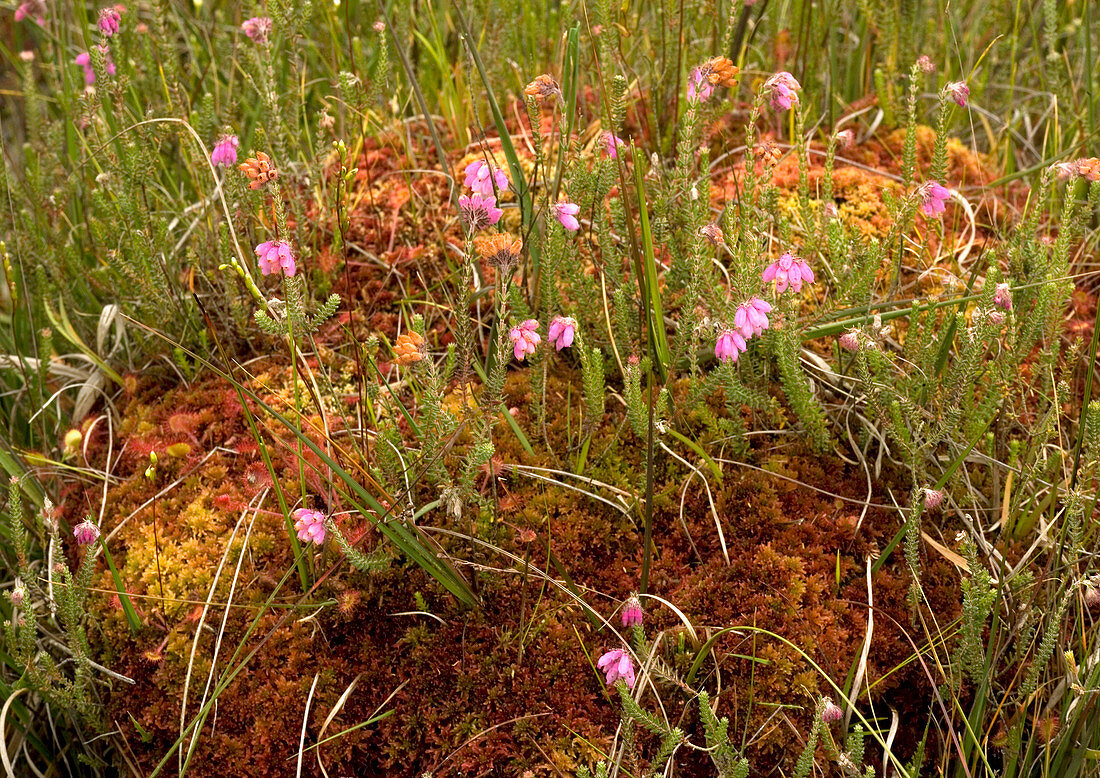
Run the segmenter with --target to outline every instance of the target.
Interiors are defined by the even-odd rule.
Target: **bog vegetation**
[[[0,336],[0,465],[10,478],[2,519],[1,757],[8,775],[611,775],[1089,776],[1100,770],[1100,573],[1095,559],[1100,440],[1096,376],[1100,168],[1095,63],[1100,47],[1100,11],[1090,2],[975,3],[940,0],[579,0],[135,2],[119,5],[10,0],[3,27]]]

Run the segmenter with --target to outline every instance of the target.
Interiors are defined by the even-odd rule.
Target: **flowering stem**
[[[649,370],[647,383],[649,396],[648,409],[648,420],[646,466],[646,488],[644,522],[643,559],[639,593],[643,594],[647,592],[649,574],[652,556],[652,528],[654,477],[654,434],[655,430],[654,407],[655,402],[653,388],[654,380],[653,371]]]
[[[296,438],[297,455],[296,459],[299,472],[299,489],[303,505],[305,505],[306,497],[306,489],[304,469],[304,460],[301,439],[301,407],[297,360],[297,350],[294,337],[293,316],[288,304],[286,319],[291,363],[295,413],[293,421],[295,429],[299,434]],[[296,534],[288,518],[288,532],[292,535]],[[284,289],[288,283],[293,283],[289,279],[284,279]],[[300,571],[304,577],[306,573],[304,569]],[[289,300],[290,294],[284,293]],[[303,583],[304,589],[307,584]]]

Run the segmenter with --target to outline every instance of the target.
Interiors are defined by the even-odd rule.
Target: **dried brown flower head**
[[[722,86],[730,88],[735,86],[739,72],[739,68],[733,64],[731,60],[725,57],[716,57],[708,60],[698,67],[700,76],[713,87]]]
[[[766,167],[773,167],[778,163],[782,155],[782,151],[774,141],[768,139],[757,145],[753,148],[753,153],[757,158],[761,160]]]
[[[1077,172],[1079,176],[1083,177],[1091,182],[1095,182],[1100,181],[1100,159],[1094,157],[1090,158],[1081,158],[1076,161]]]
[[[724,235],[722,230],[716,223],[710,223],[700,228],[699,232],[704,237],[715,247],[722,245],[724,242]]]
[[[255,158],[249,158],[238,166],[240,170],[246,174],[250,180],[249,189],[259,189],[267,183],[276,180],[278,176],[278,172],[272,164],[269,156],[262,152],[257,152]]]
[[[399,365],[410,365],[425,358],[423,337],[414,331],[408,331],[399,335],[394,346],[395,360]]]
[[[512,266],[518,261],[522,248],[522,241],[509,233],[505,232],[486,237],[475,238],[475,245],[480,257],[494,266],[501,268],[508,268]]]
[[[559,84],[550,75],[543,74],[538,76],[526,86],[524,92],[529,97],[534,98],[544,105],[561,98],[562,94]]]

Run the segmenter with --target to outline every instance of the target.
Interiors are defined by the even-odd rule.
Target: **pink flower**
[[[85,83],[89,86],[94,84],[96,80],[96,76],[91,63],[91,55],[87,52],[83,52],[75,56],[74,63],[82,67],[84,71]]]
[[[997,283],[993,299],[993,304],[1001,308],[1006,311],[1010,310],[1012,306],[1012,296],[1008,283]]]
[[[841,708],[834,703],[830,698],[826,697],[822,702],[821,709],[821,720],[826,723],[839,721],[843,716],[843,712]]]
[[[602,140],[605,152],[612,160],[618,158],[618,149],[626,149],[626,142],[609,131],[605,131],[602,137]]]
[[[935,216],[941,214],[945,211],[945,204],[950,196],[950,192],[946,188],[935,182],[929,182],[919,190],[922,201],[921,208],[922,213],[929,217]]]
[[[571,346],[574,340],[577,323],[572,317],[555,317],[551,322],[548,329],[548,340],[555,345],[557,351]]]
[[[255,249],[263,275],[284,273],[288,277],[295,275],[296,269],[295,260],[289,243],[281,241],[269,241],[259,245]]]
[[[637,595],[632,595],[625,603],[621,616],[621,621],[624,628],[641,626],[644,616],[640,601]]]
[[[786,110],[799,103],[797,92],[801,87],[797,80],[788,72],[782,71],[775,74],[765,83],[764,88],[770,92],[770,100],[772,107],[776,110]]]
[[[304,542],[311,542],[319,545],[323,543],[326,533],[324,519],[324,515],[319,511],[300,508],[293,512],[298,539]]]
[[[967,103],[970,91],[965,82],[958,81],[949,83],[945,86],[944,91],[948,97],[961,107],[965,107]]]
[[[44,25],[47,6],[45,0],[24,0],[17,8],[14,15],[14,21],[19,22],[26,18],[31,18],[40,25]]]
[[[702,72],[701,68],[697,67],[692,70],[689,79],[687,94],[687,99],[691,102],[705,102],[710,98],[714,90],[714,85],[710,83]]]
[[[529,319],[510,330],[510,337],[514,346],[514,355],[517,360],[524,361],[527,354],[533,354],[541,340],[540,336],[537,331],[538,325],[537,320]]]
[[[96,44],[96,48],[103,53],[105,60],[105,69],[108,75],[114,76],[116,73],[116,67],[110,55],[109,47],[105,44],[101,45]]]
[[[90,519],[86,519],[76,526],[72,532],[78,544],[83,545],[88,545],[95,542],[100,537],[100,530]]]
[[[635,674],[631,658],[628,652],[622,649],[614,649],[602,655],[596,664],[606,675],[606,681],[609,686],[621,679],[625,681],[628,688],[632,688],[635,682]]]
[[[241,27],[247,37],[259,44],[266,45],[273,27],[273,22],[271,18],[265,17],[252,17],[243,22]]]
[[[735,314],[735,326],[746,340],[760,334],[769,327],[769,321],[766,314],[772,310],[772,306],[761,298],[755,296],[739,306]]]
[[[935,70],[935,66],[931,59],[926,55],[921,55],[918,59],[916,63],[919,69],[925,73],[930,73]]]
[[[75,57],[74,63],[83,68],[86,85],[91,86],[96,82],[96,74],[93,65],[92,58],[89,52],[82,52]],[[116,72],[116,67],[110,55],[109,48],[105,45],[97,45],[96,47],[104,56],[106,73],[113,76]]]
[[[580,210],[580,206],[576,204],[567,202],[562,202],[551,205],[551,208],[555,217],[567,231],[577,231],[581,225],[576,217]]]
[[[503,211],[496,206],[496,199],[491,196],[487,197],[479,194],[473,194],[469,196],[464,195],[459,197],[459,205],[465,222],[469,230],[473,231],[496,224],[502,216]]]
[[[939,508],[945,496],[942,491],[926,488],[923,489],[923,500],[925,509],[931,511]]]
[[[482,158],[469,164],[465,169],[465,179],[464,184],[474,192],[489,197],[495,197],[494,186],[501,192],[507,191],[509,187],[509,181],[505,173],[499,168],[495,169]]]
[[[718,360],[723,363],[730,360],[735,361],[738,359],[739,353],[747,350],[747,345],[742,335],[735,330],[731,329],[725,329],[718,337],[716,341],[715,351],[715,355]]]
[[[787,252],[782,255],[779,259],[764,270],[762,277],[765,284],[774,280],[776,292],[781,293],[785,291],[788,286],[796,293],[801,291],[802,282],[814,283],[814,273],[805,261]]]
[[[98,26],[104,36],[110,37],[119,32],[121,16],[117,7],[108,7],[100,10],[98,18]]]
[[[237,163],[237,150],[239,146],[239,139],[234,135],[223,135],[218,140],[211,154],[211,163],[216,166],[220,164],[228,167]]]

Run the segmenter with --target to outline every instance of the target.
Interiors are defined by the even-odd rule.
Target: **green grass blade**
[[[646,202],[643,175],[646,162],[644,153],[635,146],[634,151],[634,169],[643,256],[643,277],[639,278],[640,292],[645,305],[648,330],[654,350],[654,363],[662,383],[667,382],[670,363],[670,355],[665,332],[661,296],[658,282],[653,240]]]

